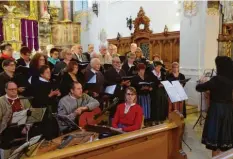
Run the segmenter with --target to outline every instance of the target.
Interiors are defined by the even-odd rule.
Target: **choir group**
[[[1,134],[8,133],[6,130],[10,123],[13,113],[28,108],[47,108],[42,122],[34,124],[30,131],[30,135],[43,134],[44,138],[48,140],[55,138],[61,133],[67,132],[67,126],[61,121],[57,121],[55,114],[67,116],[71,120],[77,123],[77,117],[84,112],[93,110],[98,107],[104,110],[113,101],[114,97],[118,97],[119,101],[115,107],[111,107],[109,115],[109,119],[112,127],[126,132],[140,129],[143,123],[150,125],[154,125],[162,123],[167,119],[169,110],[167,93],[160,81],[167,80],[171,81],[176,80],[185,80],[184,74],[179,73],[179,63],[173,62],[171,72],[168,72],[166,67],[161,60],[159,55],[153,55],[153,61],[147,60],[143,55],[142,51],[135,43],[131,43],[130,51],[121,57],[117,52],[117,47],[114,45],[100,45],[99,49],[99,53],[95,53],[93,44],[88,45],[88,51],[84,53],[81,45],[76,45],[71,48],[64,48],[61,50],[57,48],[52,48],[48,54],[38,53],[32,56],[31,51],[27,46],[20,49],[20,59],[13,59],[13,49],[11,44],[1,44],[0,71],[0,130]],[[10,148],[3,144],[11,139],[6,138],[1,143],[3,149]],[[111,88],[109,93],[106,88]],[[21,128],[23,133],[24,127]]]

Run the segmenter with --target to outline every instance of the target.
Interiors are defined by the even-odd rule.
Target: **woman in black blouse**
[[[146,65],[142,63],[139,63],[137,66],[138,74],[135,76],[133,78],[131,82],[133,87],[135,87],[137,91],[138,96],[138,100],[137,100],[139,105],[141,105],[143,109],[144,119],[148,120],[149,119],[150,119],[151,108],[151,104],[150,91],[152,91],[152,89],[151,85],[148,84],[150,81],[148,77],[145,73],[146,67]],[[143,85],[142,82],[145,82]]]
[[[184,74],[180,73],[179,70],[179,63],[177,62],[173,62],[172,65],[172,72],[167,75],[167,80],[171,82],[172,81],[181,80],[185,80],[185,78]],[[186,105],[184,100],[183,102],[179,102],[175,104],[174,104],[181,113],[183,113],[183,115],[186,119]],[[185,84],[182,85],[185,86]]]
[[[155,124],[163,123],[163,122],[168,116],[168,101],[167,94],[161,82],[162,81],[166,80],[166,76],[162,73],[161,68],[162,70],[162,63],[158,61],[154,62],[153,61],[154,68],[152,71],[148,73],[150,81],[153,82],[152,86],[153,90],[151,92],[151,120],[155,122],[151,123],[154,125]]]
[[[225,151],[229,149],[233,148],[233,107],[232,100],[233,80],[232,67],[232,63],[230,58],[225,56],[218,56],[215,60],[217,71],[217,76],[213,77],[208,81],[204,83],[198,84],[195,89],[200,92],[210,91],[210,106],[208,110],[204,128],[202,136],[202,143],[206,145],[206,148],[212,150],[212,155],[214,156],[218,155],[221,151]]]
[[[75,61],[71,61],[70,63],[69,61],[68,67],[67,65],[66,71],[62,77],[60,84],[60,88],[61,94],[62,97],[68,94],[70,90],[69,89],[70,87],[75,81],[81,83],[83,87],[84,85],[84,75],[80,72],[79,74],[78,69],[79,71],[78,63]]]
[[[51,72],[49,66],[45,65],[39,69],[39,71],[40,75],[39,80],[32,84],[32,91],[33,95],[32,106],[36,108],[46,108],[46,111],[42,122],[38,124],[38,129],[35,133],[41,133],[48,140],[50,140],[58,136],[58,126],[56,120],[52,115],[52,113],[56,113],[57,111],[58,98],[61,94],[56,85],[53,84],[50,80],[51,76]]]

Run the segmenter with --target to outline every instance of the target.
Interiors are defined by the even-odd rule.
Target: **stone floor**
[[[188,159],[211,159],[212,153],[211,151],[205,148],[205,145],[201,144],[201,138],[203,126],[203,123],[201,127],[199,123],[198,123],[195,128],[194,130],[193,127],[199,116],[198,112],[194,114],[189,114],[185,120],[185,126],[184,141],[191,147],[192,151],[189,151],[188,147],[183,143],[183,150],[186,152]],[[205,121],[201,122],[204,123],[204,122]]]

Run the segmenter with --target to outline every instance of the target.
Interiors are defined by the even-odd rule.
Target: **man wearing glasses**
[[[18,88],[15,82],[10,81],[5,84],[5,90],[6,94],[5,95],[0,97],[0,125],[1,143],[0,141],[1,158],[8,158],[11,152],[11,144],[10,146],[11,141],[15,139],[25,135],[25,133],[24,126],[20,127],[17,127],[13,130],[8,129],[9,125],[10,124],[11,124],[12,115],[14,112],[18,112],[22,110],[30,107],[30,101],[29,103],[28,99],[19,99],[22,97],[18,96]]]

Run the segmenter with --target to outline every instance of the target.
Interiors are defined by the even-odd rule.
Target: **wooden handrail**
[[[233,149],[231,149],[219,155],[212,158],[213,159],[232,159],[233,157]]]
[[[172,122],[173,123],[163,124],[159,125],[144,129],[131,132],[116,136],[114,136],[110,138],[102,139],[98,141],[83,144],[65,148],[63,149],[50,152],[47,153],[42,155],[32,157],[29,159],[39,159],[44,158],[42,159],[47,159],[64,158],[80,154],[105,147],[118,144],[124,142],[128,141],[145,136],[147,136],[153,134],[158,133],[176,128],[177,128],[177,125],[176,124]]]

